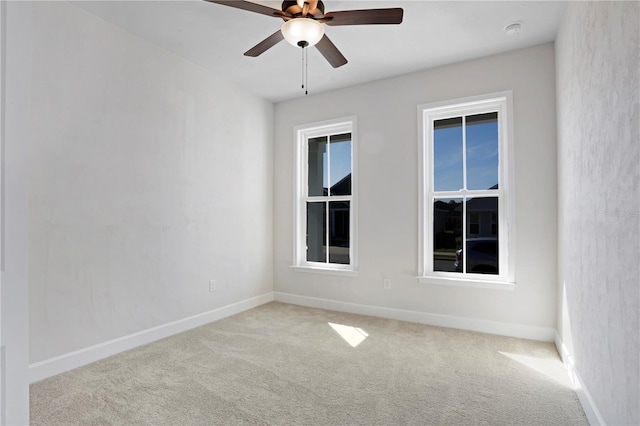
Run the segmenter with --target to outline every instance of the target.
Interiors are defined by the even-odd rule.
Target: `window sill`
[[[290,266],[291,269],[297,272],[312,273],[331,275],[345,276],[352,277],[357,277],[358,273],[357,271],[344,269],[323,268],[307,266]]]
[[[515,282],[484,280],[457,278],[453,278],[434,276],[418,276],[417,279],[419,283],[424,284],[459,287],[470,288],[488,289],[499,290],[514,291],[516,286]]]

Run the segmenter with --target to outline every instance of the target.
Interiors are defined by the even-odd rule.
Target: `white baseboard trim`
[[[142,331],[49,359],[29,364],[30,384],[91,363],[108,357],[194,328],[243,312],[274,300],[273,291],[265,294],[247,299],[206,312]]]
[[[589,391],[584,384],[575,366],[575,363],[568,349],[563,342],[559,334],[556,331],[555,338],[555,345],[560,355],[569,377],[574,390],[578,397],[590,425],[607,425],[599,410]]]
[[[338,311],[373,316],[444,327],[460,329],[541,341],[553,342],[556,332],[554,328],[523,325],[515,323],[507,323],[495,321],[413,311],[366,305],[297,295],[279,292],[274,292],[274,300],[281,302],[304,306]]]

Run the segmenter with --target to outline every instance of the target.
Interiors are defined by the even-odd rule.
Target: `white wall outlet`
[[[210,280],[209,283],[209,292],[215,292],[217,289],[217,284],[216,280]]]
[[[390,290],[391,288],[391,279],[389,278],[384,278],[383,281],[383,288],[387,290]]]

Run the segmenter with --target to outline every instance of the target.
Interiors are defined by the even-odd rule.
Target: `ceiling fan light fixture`
[[[287,42],[294,46],[309,47],[316,45],[321,40],[324,35],[324,25],[310,18],[293,18],[284,23],[281,29],[282,34]]]

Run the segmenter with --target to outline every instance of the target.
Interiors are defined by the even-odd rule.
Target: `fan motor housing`
[[[288,15],[292,17],[297,17],[302,15],[303,9],[299,5],[297,1],[293,0],[284,0],[281,7],[282,11]],[[323,2],[320,0],[317,1],[314,0],[310,1],[303,2],[309,5],[309,11],[307,16],[312,15],[310,16],[316,19],[319,19],[323,17],[325,11]]]

